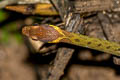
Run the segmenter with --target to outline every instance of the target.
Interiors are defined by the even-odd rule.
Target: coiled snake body
[[[111,54],[119,56],[120,54],[120,45],[118,43],[112,42],[105,40],[100,39],[86,36],[85,35],[77,34],[69,32],[62,30],[58,27],[53,25],[36,25],[38,26],[33,26],[25,27],[22,29],[22,33],[27,36],[33,39],[34,40],[39,40],[44,42],[53,43],[57,43],[61,42],[73,44],[79,46],[85,47],[97,50],[109,53],[111,53]]]

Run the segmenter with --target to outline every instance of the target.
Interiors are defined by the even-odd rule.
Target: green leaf
[[[0,22],[5,21],[3,20],[7,19],[8,15],[5,11],[1,10],[0,11]]]

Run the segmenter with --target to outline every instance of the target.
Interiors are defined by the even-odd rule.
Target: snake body
[[[53,43],[57,43],[61,42],[73,44],[78,46],[85,47],[93,49],[100,51],[101,51],[115,55],[119,56],[120,54],[120,44],[113,42],[111,42],[106,40],[90,37],[84,35],[78,34],[77,34],[65,31],[56,26],[52,25],[40,25],[36,26],[24,27],[22,30],[23,34],[35,40],[39,40],[44,42]]]

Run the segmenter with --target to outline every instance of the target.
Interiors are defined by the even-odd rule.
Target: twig
[[[4,8],[6,5],[13,4],[17,2],[17,0],[3,0],[5,1],[1,1],[0,4],[0,8]]]
[[[50,3],[49,0],[2,0],[4,1],[0,1],[0,8],[3,8],[8,5],[13,4],[28,4],[41,3]]]
[[[58,10],[60,13],[63,20],[65,20],[66,26],[66,30],[72,32],[77,32],[78,28],[79,27],[83,28],[81,26],[81,19],[79,14],[75,15],[77,14],[72,14],[71,10],[75,8],[71,8],[70,3],[69,4],[68,0],[51,0],[56,3],[54,4],[57,6]],[[52,67],[49,68],[49,72],[48,79],[46,80],[59,80],[62,75],[64,74],[64,70],[72,55],[74,51],[74,49],[64,48],[60,48],[58,51]],[[68,4],[70,5],[67,5]]]
[[[68,10],[67,11],[68,5],[67,6],[68,2],[67,4],[68,0],[51,0],[51,4],[52,2],[53,4],[57,9],[59,13],[62,20],[65,21],[64,19],[66,18],[64,18]]]
[[[115,35],[113,29],[113,23],[109,20],[111,19],[108,19],[108,17],[103,15],[102,13],[98,13],[98,18],[101,24],[101,26],[106,37],[109,41],[112,41],[117,42],[114,36]]]

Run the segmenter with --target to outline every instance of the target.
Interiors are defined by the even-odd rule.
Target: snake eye
[[[37,40],[39,39],[35,36],[31,36],[32,40]]]

